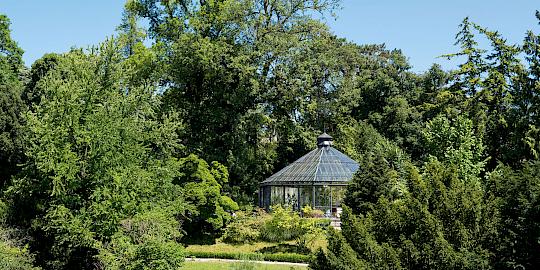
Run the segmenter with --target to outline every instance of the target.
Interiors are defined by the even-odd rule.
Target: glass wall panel
[[[271,196],[271,205],[283,204],[284,203],[283,198],[284,200],[284,188],[280,186],[274,186],[272,187]]]
[[[263,189],[263,207],[268,210],[271,205],[271,187],[269,186],[265,186]]]
[[[335,207],[340,207],[342,202],[345,195],[346,187],[344,186],[333,186],[332,189],[332,206]]]
[[[315,189],[315,208],[323,210],[324,213],[325,211],[325,215],[330,215],[331,211],[330,206],[330,196],[331,192],[330,187],[326,186],[316,186]]]
[[[298,210],[298,201],[299,203],[298,194],[298,188],[290,187],[285,187],[285,205],[286,205],[293,208],[294,210]]]
[[[311,207],[313,207],[313,186],[309,186],[305,187],[301,187],[300,189],[300,193],[301,207],[303,207],[307,205]]]

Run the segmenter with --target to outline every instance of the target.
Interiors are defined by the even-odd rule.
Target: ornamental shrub
[[[284,208],[279,205],[272,207],[273,211],[270,219],[265,222],[261,236],[263,240],[271,242],[280,242],[294,240],[298,247],[307,249],[308,246],[322,234],[323,230],[320,225],[319,219],[309,218],[301,218],[298,213],[289,208]]]
[[[308,218],[321,218],[324,216],[324,212],[321,210],[317,209],[313,209],[311,206],[307,205],[303,207],[302,210],[303,217]]]
[[[225,228],[222,238],[222,242],[236,244],[245,243],[249,243],[257,241],[261,238],[261,231],[265,223],[270,217],[264,210],[260,209],[253,212],[240,211],[236,212],[231,223]]]

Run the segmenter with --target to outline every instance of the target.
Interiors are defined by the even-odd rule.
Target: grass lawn
[[[219,262],[199,262],[187,261],[181,269],[184,270],[227,270],[242,269],[265,270],[307,270],[307,267],[295,266],[277,265],[273,265],[253,263],[247,263],[252,266],[253,264],[254,268],[246,267],[241,267],[246,265],[240,265],[245,263],[241,263]]]

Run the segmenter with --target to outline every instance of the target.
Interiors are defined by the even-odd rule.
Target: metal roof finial
[[[330,146],[332,145],[333,137],[332,137],[325,132],[317,137],[317,146],[319,147]]]

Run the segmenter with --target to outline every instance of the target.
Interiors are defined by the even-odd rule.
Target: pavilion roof
[[[347,181],[351,180],[354,174],[359,169],[359,164],[333,147],[331,143],[327,144],[319,144],[318,148],[308,153],[294,162],[279,171],[260,183],[264,186],[273,185],[289,185],[293,186],[314,185],[344,185]],[[328,136],[326,133],[324,138],[319,137],[319,142],[322,139],[331,141],[332,137]]]

